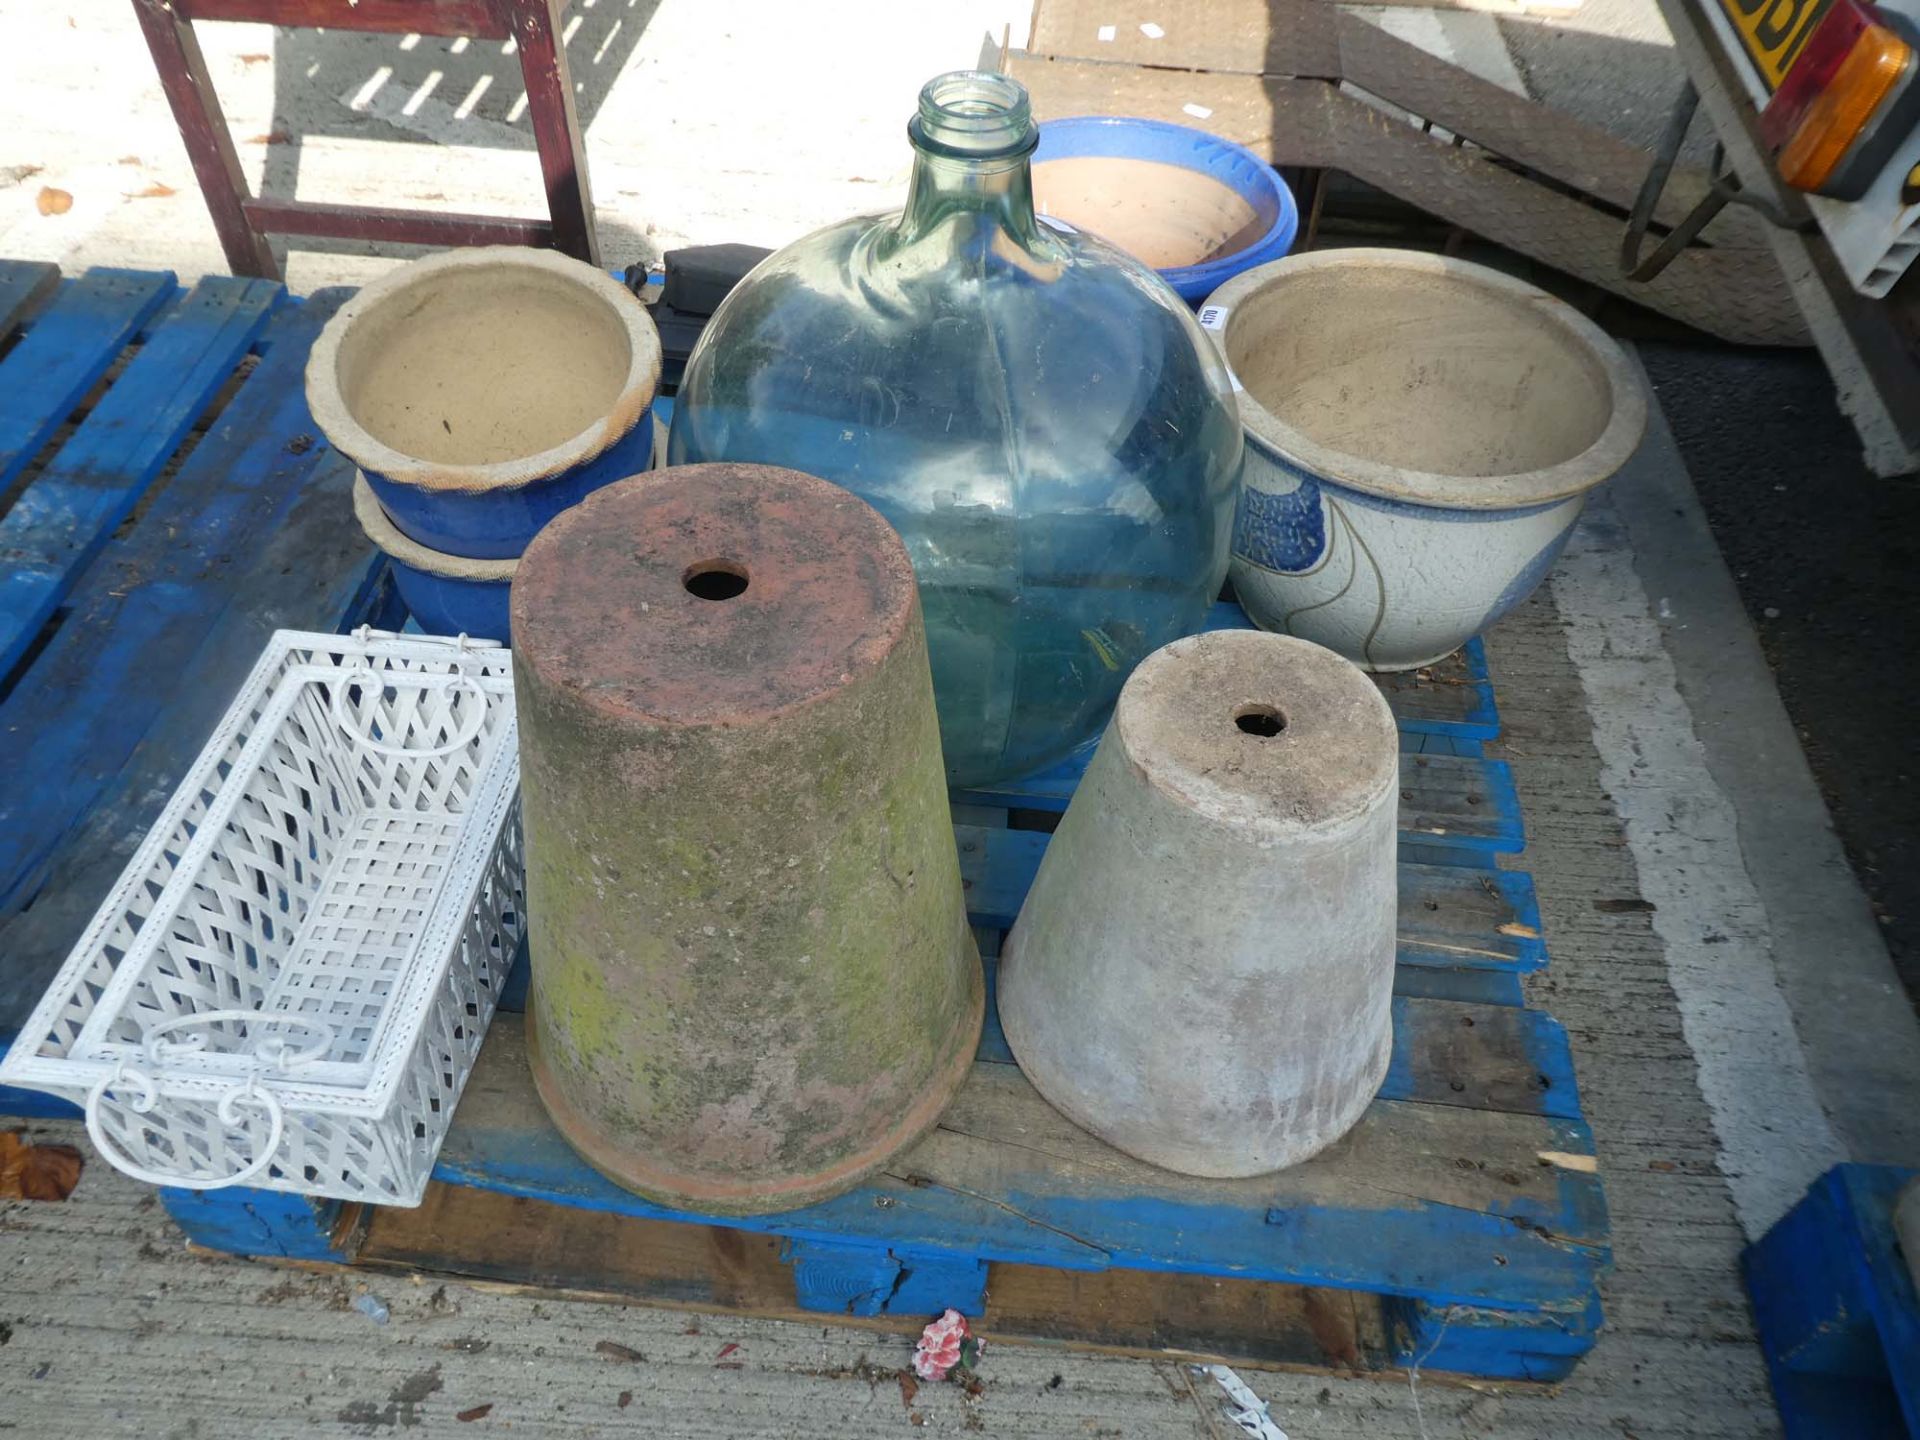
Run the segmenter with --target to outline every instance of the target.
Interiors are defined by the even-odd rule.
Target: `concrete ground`
[[[1678,441],[1663,426],[1590,514],[1549,585],[1490,636],[1491,657],[1531,842],[1520,862],[1536,875],[1553,962],[1531,996],[1567,1024],[1613,1210],[1616,1262],[1600,1344],[1559,1394],[1483,1395],[1401,1377],[1366,1382],[1247,1372],[1293,1440],[1345,1437],[1748,1437],[1778,1433],[1737,1270],[1738,1252],[1836,1158],[1920,1161],[1920,1037],[1741,600],[1687,472],[1715,465],[1693,416]],[[364,1281],[189,1256],[149,1193],[95,1162],[65,1204],[0,1203],[0,1428],[74,1437],[516,1432],[844,1439],[911,1429],[897,1389],[861,1378],[861,1360],[897,1369],[908,1347],[858,1330],[531,1299],[475,1286],[374,1278],[392,1319],[378,1327],[351,1306]],[[902,125],[921,79],[970,62],[1015,19],[990,0],[902,9],[869,0],[787,7],[762,0],[575,0],[574,58],[608,263],[626,263],[688,239],[780,242],[815,224],[890,203],[906,173]],[[276,194],[537,213],[537,174],[510,61],[491,47],[207,26],[207,56],[251,177]],[[0,1],[0,256],[173,269],[184,279],[225,267],[123,0]],[[915,1400],[926,1428],[1007,1436],[1228,1437],[1213,1396],[1173,1363],[994,1345],[976,1402],[943,1387]],[[1631,132],[1659,106],[1661,39],[1645,5],[1589,0],[1560,16],[1396,18],[1399,34],[1437,33],[1452,52]],[[287,269],[296,289],[363,280],[391,261],[335,246],[294,252]],[[1695,373],[1663,352],[1648,360],[1667,397]],[[594,1349],[604,1339],[643,1353],[643,1362],[612,1362]],[[65,213],[40,214],[43,187],[72,195]],[[1601,57],[1646,59],[1603,84]],[[84,1144],[77,1125],[35,1131]],[[742,1369],[713,1368],[724,1344]]]

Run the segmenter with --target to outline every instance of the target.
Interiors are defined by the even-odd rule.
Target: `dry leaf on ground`
[[[82,1168],[82,1156],[76,1148],[64,1145],[40,1145],[27,1142],[20,1132],[0,1133],[0,1199],[65,1200],[77,1184]]]

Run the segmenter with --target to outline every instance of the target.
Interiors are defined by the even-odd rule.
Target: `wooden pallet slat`
[[[1030,42],[1031,53],[1052,58],[1149,66],[1161,70],[1340,80],[1623,211],[1631,209],[1649,162],[1645,152],[1602,129],[1521,96],[1395,36],[1376,24],[1313,0],[1158,0],[1132,5],[1108,0],[1048,0],[1039,8]],[[1671,227],[1708,191],[1708,176],[1696,166],[1676,166],[1655,218]],[[1149,17],[1160,34],[1152,37],[1139,26]],[[1099,38],[1110,26],[1113,39]]]
[[[1550,1091],[1499,1080],[1492,1045],[1475,1052],[1488,1094],[1536,1113],[1481,1110],[1382,1096],[1356,1130],[1321,1156],[1277,1175],[1227,1183],[1178,1176],[1127,1158],[1077,1129],[1045,1103],[1014,1066],[981,1061],[933,1134],[864,1189],[788,1215],[724,1219],[689,1215],[647,1202],[598,1175],[567,1146],[541,1108],[527,1076],[521,1021],[499,1016],[441,1154],[435,1177],[448,1183],[630,1215],[686,1220],[833,1243],[859,1243],[901,1253],[982,1256],[1076,1270],[1122,1266],[1321,1284],[1513,1310],[1586,1306],[1596,1268],[1605,1261],[1605,1214],[1594,1175],[1542,1158],[1591,1156],[1591,1138],[1581,1121],[1538,1113]],[[1463,1006],[1411,1001],[1402,1013],[1405,1046],[1433,1045],[1426,1032],[1458,1029]],[[1538,1031],[1542,1051],[1565,1050],[1565,1037],[1550,1025]]]
[[[52,263],[0,260],[0,341],[5,340],[15,326],[33,314],[57,289],[60,279],[60,269]]]
[[[1806,327],[1769,252],[1732,246],[1695,246],[1682,251],[1661,275],[1646,283],[1626,281],[1617,268],[1621,221],[1582,200],[1519,174],[1489,153],[1458,146],[1321,79],[1156,68],[1015,54],[1008,59],[1007,72],[1027,86],[1040,120],[1067,115],[1116,114],[1192,124],[1191,106],[1208,110],[1207,129],[1248,147],[1275,165],[1338,170],[1504,247],[1736,344],[1806,344]]]
[[[135,507],[258,335],[285,292],[271,281],[207,278],[164,319],[122,375],[0,522],[0,676],[9,673],[116,527]]]
[[[1538,903],[1531,877],[1524,872],[1450,866],[1422,865],[1403,861],[1399,868],[1399,936],[1401,965],[1435,969],[1495,970],[1523,975],[1542,968],[1548,963]]]
[[[11,484],[103,375],[149,317],[174,293],[176,286],[172,272],[153,273],[96,267],[64,287],[0,366],[0,490]]]

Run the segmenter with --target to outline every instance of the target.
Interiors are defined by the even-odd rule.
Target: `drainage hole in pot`
[[[1234,721],[1238,729],[1247,734],[1265,738],[1277,736],[1286,728],[1286,718],[1278,708],[1267,705],[1246,705],[1235,712]]]
[[[684,589],[698,598],[711,601],[721,601],[734,598],[745,592],[749,584],[748,569],[741,563],[725,559],[713,559],[699,562],[687,568],[682,577]]]

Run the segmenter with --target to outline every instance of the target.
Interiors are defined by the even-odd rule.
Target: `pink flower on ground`
[[[945,1380],[952,1369],[961,1364],[964,1346],[972,1338],[967,1319],[956,1310],[950,1308],[939,1318],[926,1326],[915,1350],[912,1367],[921,1379],[935,1382]]]

